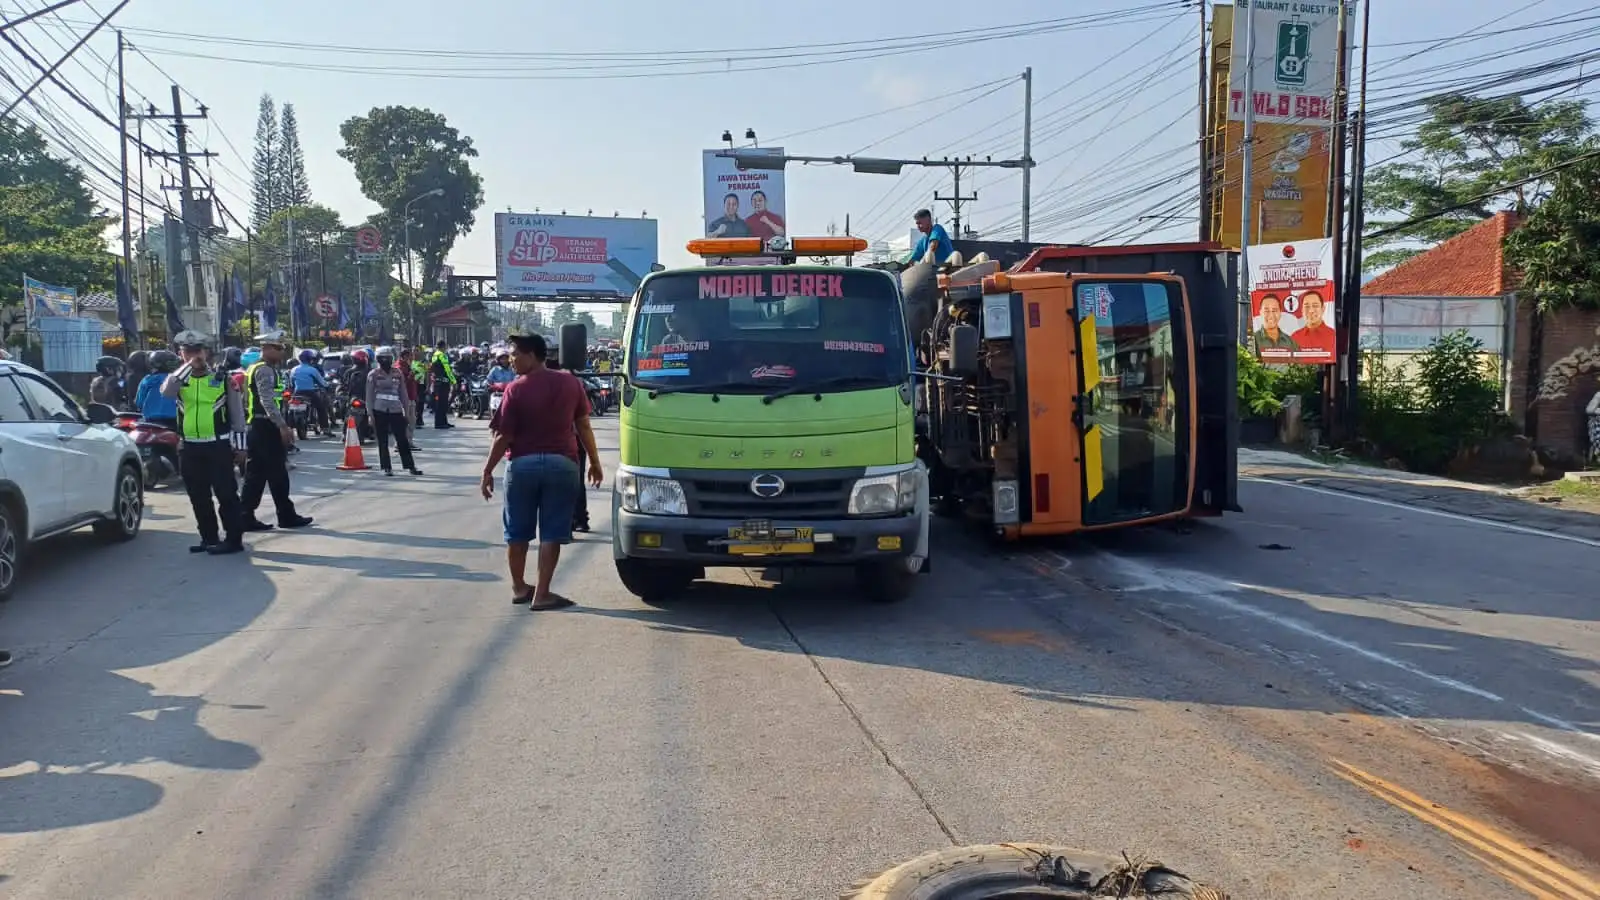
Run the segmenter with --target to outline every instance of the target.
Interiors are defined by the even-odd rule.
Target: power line
[[[1384,237],[1442,217],[1450,213],[1475,208],[1485,202],[1521,187],[1541,181],[1558,172],[1587,161],[1600,158],[1600,150],[1593,150],[1578,155],[1561,163],[1520,179],[1498,186],[1465,201],[1427,213],[1364,235],[1363,240]]]
[[[140,27],[124,29],[127,33],[181,40],[186,43],[209,43],[275,49],[333,53],[343,57],[354,55],[392,55],[410,58],[425,57],[498,60],[520,59],[564,62],[595,60],[677,60],[718,63],[789,56],[816,55],[822,53],[849,52],[853,48],[878,48],[887,43],[922,42],[1022,31],[1035,32],[1042,30],[1127,22],[1127,16],[1185,6],[1192,8],[1193,0],[1164,0],[1166,1],[1075,16],[1048,18],[1015,23],[847,41],[835,41],[756,47],[734,47],[649,51],[479,51],[439,48],[374,47],[328,43],[258,39],[228,35],[202,34]]]
[[[831,123],[784,134],[768,139],[773,144],[800,136],[818,133],[846,125],[926,105],[930,103],[949,100],[964,94],[1015,81],[1014,76],[990,81],[904,104],[863,114]]]

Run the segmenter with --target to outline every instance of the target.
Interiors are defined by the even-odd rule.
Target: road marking
[[[1600,549],[1600,540],[1508,523],[1408,504],[1276,478],[1255,476],[1240,476],[1241,481],[1279,485],[1329,496],[1338,497],[1460,522],[1488,527],[1525,535],[1555,539]]]
[[[1207,601],[1233,614],[1253,617],[1306,637],[1354,654],[1366,659],[1407,673],[1447,689],[1499,704],[1508,703],[1502,696],[1468,682],[1433,672],[1416,665],[1324,631],[1307,622],[1255,606],[1228,595],[1245,589],[1274,595],[1281,592],[1244,583],[1228,581],[1201,573],[1170,567],[1159,567],[1099,550],[1095,555],[1105,560],[1129,586],[1120,589],[1130,592],[1169,592]],[[1572,747],[1543,738],[1527,740],[1544,753],[1564,759],[1592,775],[1600,772],[1600,759]],[[1584,730],[1572,722],[1520,705],[1516,708],[1525,716],[1561,732],[1599,742],[1600,736]],[[1392,689],[1385,689],[1387,703],[1380,703],[1390,712],[1404,719],[1428,718],[1421,702],[1408,703],[1392,696]],[[1530,734],[1501,732],[1517,738],[1534,738]],[[1337,675],[1325,672],[1322,676],[1341,682]]]
[[[1470,848],[1474,856],[1503,878],[1537,897],[1558,900],[1600,900],[1600,883],[1552,858],[1534,853],[1517,840],[1485,823],[1431,801],[1342,761],[1332,760],[1334,773],[1372,795],[1431,825]]]

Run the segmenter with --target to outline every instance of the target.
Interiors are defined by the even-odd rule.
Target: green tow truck
[[[897,278],[885,271],[836,265],[796,265],[796,259],[862,252],[866,243],[855,238],[771,239],[692,240],[689,251],[731,264],[742,257],[778,258],[779,265],[720,264],[648,274],[632,299],[625,334],[619,465],[613,495],[613,552],[618,575],[629,591],[651,603],[671,599],[714,566],[850,566],[868,595],[883,602],[905,599],[929,565],[929,508],[927,470],[914,453],[913,360]]]

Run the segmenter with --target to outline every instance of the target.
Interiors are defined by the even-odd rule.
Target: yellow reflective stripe
[[[1101,494],[1104,488],[1104,473],[1102,459],[1102,432],[1099,425],[1094,425],[1085,431],[1082,440],[1083,450],[1082,454],[1085,478],[1085,503],[1091,502]]]

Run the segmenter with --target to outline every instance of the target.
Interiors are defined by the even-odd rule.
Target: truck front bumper
[[[810,528],[813,534],[809,552],[789,552],[760,555],[733,552],[723,543],[729,540],[730,530],[744,527],[745,520],[649,515],[618,510],[614,519],[616,552],[623,557],[679,562],[690,562],[705,566],[747,566],[781,562],[785,565],[843,565],[908,556],[916,551],[921,531],[921,519],[915,514],[870,519],[772,520],[773,529]]]

